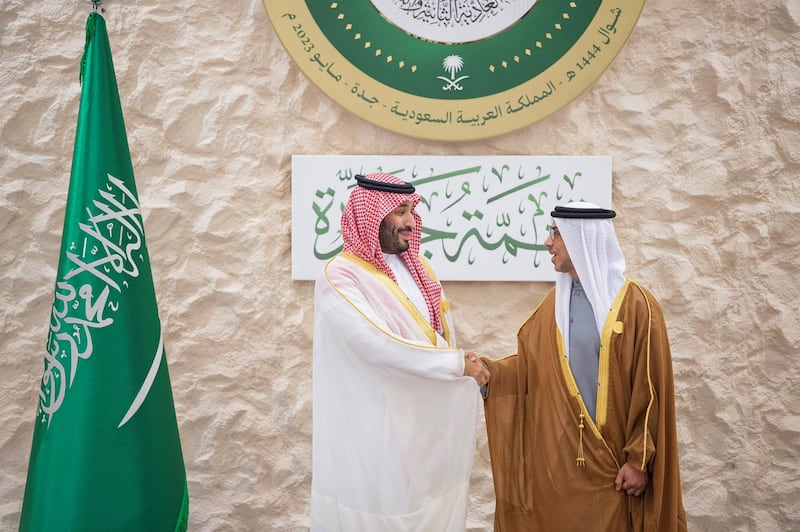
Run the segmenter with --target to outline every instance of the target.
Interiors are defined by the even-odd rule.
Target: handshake
[[[488,384],[490,377],[490,373],[487,367],[475,353],[470,351],[465,354],[465,364],[464,375],[474,378],[478,384],[482,389]]]

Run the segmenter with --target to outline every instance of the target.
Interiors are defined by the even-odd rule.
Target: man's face
[[[562,237],[555,223],[551,224],[552,230],[543,244],[548,248],[554,268],[557,272],[568,273],[577,280],[578,276],[567,250]]]
[[[389,254],[397,254],[406,251],[409,247],[409,242],[416,223],[413,214],[413,205],[410,201],[402,204],[392,211],[382,220],[379,230],[379,239],[382,251]]]

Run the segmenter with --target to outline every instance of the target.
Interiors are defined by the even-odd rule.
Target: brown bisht
[[[495,532],[532,531],[686,531],[686,523],[680,484],[671,356],[663,313],[651,293],[627,278],[612,306],[601,335],[598,383],[597,420],[590,419],[571,373],[562,338],[555,321],[555,289],[548,294],[518,332],[518,353],[500,360],[484,359],[492,374],[485,406],[487,429],[496,496]],[[632,498],[614,488],[616,475],[625,462],[650,474],[644,495]]]

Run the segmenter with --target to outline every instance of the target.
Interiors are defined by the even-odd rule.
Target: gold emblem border
[[[438,141],[464,141],[484,139],[518,130],[539,121],[570,103],[592,85],[610,65],[628,40],[642,11],[645,0],[602,1],[591,23],[571,48],[549,67],[538,75],[510,89],[479,98],[463,99],[437,99],[416,96],[390,87],[361,71],[331,44],[313,18],[304,1],[292,0],[261,0],[282,45],[304,74],[325,94],[344,108],[365,120],[378,126],[410,137]]]

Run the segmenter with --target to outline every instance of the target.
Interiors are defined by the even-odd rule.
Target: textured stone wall
[[[339,108],[304,77],[277,40],[260,1],[110,2],[106,16],[149,245],[189,482],[192,530],[305,530],[310,486],[312,284],[290,279],[290,155],[295,154],[611,154],[617,226],[632,276],[654,290],[666,313],[673,348],[683,487],[691,530],[800,531],[800,313],[800,206],[797,179],[800,162],[800,5],[797,0],[735,1],[650,0],[627,46],[603,76],[572,104],[528,128],[488,140],[454,144],[419,141],[382,130]],[[16,530],[22,501],[62,224],[80,90],[77,77],[89,3],[3,1],[0,10],[0,440],[0,530]],[[550,285],[543,283],[446,283],[464,346],[499,356],[514,351],[514,333]],[[473,476],[469,530],[490,530],[494,502],[483,426]]]

